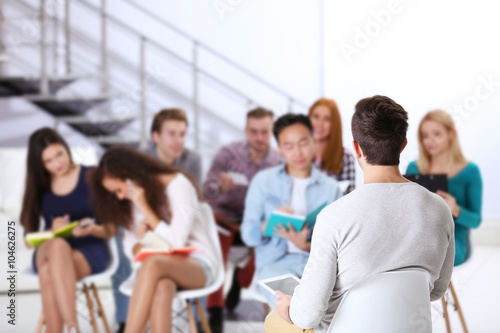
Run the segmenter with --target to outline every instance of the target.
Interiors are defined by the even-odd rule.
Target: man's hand
[[[283,293],[278,290],[274,293],[278,298],[279,299],[275,302],[276,310],[280,317],[287,322],[291,324],[293,324],[293,323],[289,315],[289,310],[292,297]]]
[[[225,193],[232,189],[235,185],[232,179],[228,173],[225,172],[220,174],[218,182],[219,184],[221,193]]]
[[[288,231],[284,226],[280,225],[279,228],[274,227],[274,235],[281,237],[290,241],[296,246],[301,249],[306,251],[310,251],[310,242],[307,241],[308,229],[308,224],[306,223],[301,231],[297,232],[292,225],[288,223]]]

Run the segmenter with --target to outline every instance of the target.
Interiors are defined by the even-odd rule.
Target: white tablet
[[[268,291],[274,295],[276,290],[278,290],[285,294],[292,296],[295,289],[300,283],[300,280],[296,276],[292,274],[286,274],[279,276],[275,277],[258,281],[258,284]]]

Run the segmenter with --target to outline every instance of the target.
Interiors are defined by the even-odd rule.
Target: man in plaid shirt
[[[278,165],[282,161],[279,153],[270,147],[274,117],[273,112],[262,108],[257,108],[248,112],[245,130],[246,140],[235,142],[222,147],[214,159],[203,187],[203,192],[214,212],[217,223],[229,231],[229,235],[220,235],[220,240],[225,265],[231,245],[243,245],[240,235],[241,223],[244,210],[244,204],[248,186],[255,174],[262,170]],[[230,310],[234,309],[239,301],[240,287],[249,287],[255,270],[253,253],[245,267],[235,271],[231,289],[225,302],[223,296],[223,287],[207,298],[207,307],[210,314],[210,325],[213,333],[222,332],[223,322],[222,313],[225,306]],[[246,178],[248,184],[244,185],[240,182],[236,183],[230,173],[238,173],[240,178]]]

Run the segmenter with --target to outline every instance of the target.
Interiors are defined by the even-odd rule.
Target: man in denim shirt
[[[329,204],[342,196],[336,180],[325,175],[312,165],[314,153],[313,130],[309,119],[306,115],[288,113],[279,118],[274,124],[273,133],[278,143],[278,147],[285,163],[275,167],[259,172],[254,178],[251,183],[246,196],[244,216],[242,226],[242,239],[249,247],[255,247],[257,276],[259,280],[289,273],[301,277],[309,256],[311,231],[305,225],[303,230],[296,231],[292,228],[288,231],[282,227],[275,231],[275,237],[267,237],[263,235],[268,219],[273,211],[278,210],[289,214],[306,215],[325,202]],[[274,308],[275,296],[262,289],[262,294],[267,298],[270,307]]]

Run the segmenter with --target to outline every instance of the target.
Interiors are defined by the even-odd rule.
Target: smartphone
[[[91,224],[95,223],[95,220],[91,218],[89,218],[84,220],[79,223],[79,226],[84,227],[86,227],[90,225]]]

